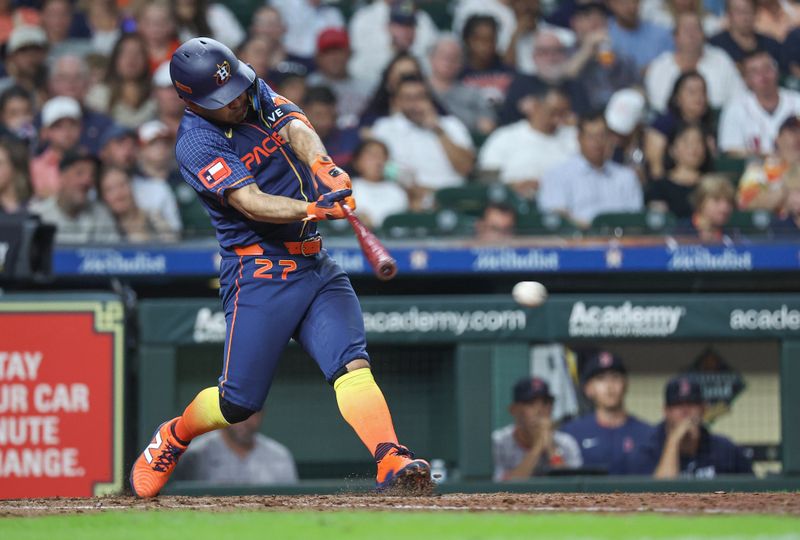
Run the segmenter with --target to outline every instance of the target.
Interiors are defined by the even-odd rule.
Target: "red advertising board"
[[[117,491],[121,488],[122,371],[123,335],[122,306],[116,301],[0,302],[0,498],[56,497],[85,497]]]

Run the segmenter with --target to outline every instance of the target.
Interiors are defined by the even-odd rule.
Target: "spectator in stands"
[[[156,104],[151,98],[151,78],[149,69],[147,51],[144,40],[139,34],[129,33],[121,36],[115,47],[110,59],[104,83],[92,88],[86,98],[86,104],[95,109],[109,114],[116,123],[133,128],[156,116]]]
[[[357,9],[350,20],[349,31],[353,53],[350,63],[350,71],[355,77],[374,83],[375,77],[397,53],[407,51],[417,58],[423,58],[438,34],[437,28],[428,14],[423,11],[415,11],[413,3],[408,0],[378,0]],[[397,45],[406,45],[397,42],[399,38],[408,40],[410,33],[413,33],[411,49]]]
[[[195,37],[211,37],[234,50],[243,42],[246,36],[245,31],[232,11],[222,3],[217,3],[206,0],[170,0],[172,11],[172,16],[177,28],[178,41],[183,42]]]
[[[800,230],[800,167],[795,166],[784,174],[782,182],[785,190],[785,195],[778,213],[778,219],[772,222],[772,229],[776,234],[781,235],[787,234],[796,235]]]
[[[756,0],[726,0],[726,16],[728,23],[728,29],[714,36],[709,40],[710,44],[721,48],[727,52],[733,61],[739,64],[746,55],[758,51],[767,51],[776,61],[781,62],[781,44],[772,38],[757,32],[755,28],[755,20]]]
[[[31,193],[27,147],[19,141],[9,137],[0,137],[0,215],[20,213],[24,211]]]
[[[504,54],[508,49],[518,25],[517,12],[511,7],[515,2],[508,0],[456,0],[454,8],[452,31],[458,35],[462,35],[463,30],[466,20],[475,15],[492,16],[498,23],[498,51]],[[524,27],[520,32],[521,36],[526,34]],[[528,0],[528,4],[537,4],[537,2]],[[523,21],[523,28],[528,21]]]
[[[317,43],[316,56],[316,71],[310,74],[307,80],[308,84],[314,86],[324,85],[330,87],[336,96],[337,104],[337,124],[341,127],[351,127],[358,124],[358,118],[371,94],[369,85],[362,80],[358,80],[351,76],[348,70],[348,62],[351,56],[349,40],[346,30],[339,28],[329,28],[320,33]]]
[[[344,18],[339,8],[321,0],[271,0],[272,6],[279,10],[287,28],[284,43],[288,52],[299,57],[312,60],[317,50],[318,39],[326,29],[340,29],[346,31]]]
[[[242,45],[240,58],[244,61],[252,62],[260,77],[264,78],[269,84],[274,86],[283,77],[289,74],[306,76],[313,66],[309,60],[290,54],[282,43],[286,32],[286,27],[278,10],[271,6],[261,6],[253,15],[249,31],[250,38]],[[266,64],[267,70],[262,67]]]
[[[177,135],[177,131],[184,113],[185,103],[178,95],[173,86],[169,72],[169,63],[164,63],[158,68],[154,74],[152,83],[154,88],[152,94],[157,107],[157,119],[166,125],[173,136]]]
[[[800,93],[778,87],[778,63],[765,51],[757,51],[745,57],[742,61],[742,70],[748,90],[740,94],[725,105],[720,116],[718,143],[721,151],[740,156],[755,156],[766,155],[774,151],[774,141],[780,126],[787,117],[800,114]]]
[[[37,98],[37,102],[41,102],[47,70],[45,64],[48,46],[46,36],[43,30],[37,26],[16,26],[11,33],[6,46],[5,68],[6,76],[0,80],[0,91],[16,85],[25,89]]]
[[[430,76],[429,81],[437,99],[445,106],[449,113],[461,120],[472,133],[487,135],[495,128],[496,122],[494,110],[478,89],[466,86],[457,79],[463,67],[463,52],[461,43],[454,35],[442,35],[431,50],[428,58],[430,67]]]
[[[506,203],[493,202],[488,204],[484,209],[480,218],[475,225],[475,238],[478,242],[487,243],[503,242],[513,238],[516,230],[517,220],[517,213],[513,206]]]
[[[57,228],[55,242],[62,244],[109,243],[119,242],[119,237],[112,216],[103,204],[91,198],[90,194],[95,187],[98,165],[96,159],[87,153],[71,149],[62,155],[59,163],[60,179],[58,191],[49,198],[31,201],[30,208],[31,212],[39,214],[44,222],[54,224]]]
[[[134,198],[129,171],[114,167],[110,167],[103,170],[99,178],[98,190],[100,198],[110,211],[116,224],[116,229],[122,240],[134,243],[160,241],[175,241],[177,237],[172,226],[160,214],[147,212],[138,207]]]
[[[707,97],[705,79],[697,71],[687,71],[679,76],[673,85],[671,95],[668,101],[666,112],[656,117],[647,128],[645,134],[645,156],[649,172],[650,178],[664,177],[668,142],[682,125],[699,125],[704,133],[707,147],[713,155],[716,151],[716,129]]]
[[[560,213],[580,228],[588,228],[595,216],[602,213],[619,212],[637,212],[642,210],[643,206],[642,190],[637,176],[633,169],[617,164],[611,160],[609,133],[603,116],[595,115],[580,118],[578,139],[581,153],[551,168],[542,176],[541,187],[538,200],[540,211]]]
[[[387,116],[392,113],[390,104],[391,96],[395,91],[400,80],[406,76],[423,77],[422,69],[418,61],[408,53],[400,53],[391,60],[382,73],[380,82],[361,116],[360,126],[370,126],[380,117]]]
[[[375,122],[372,131],[374,137],[384,142],[389,149],[391,158],[402,169],[399,179],[407,187],[432,197],[432,192],[440,188],[462,185],[473,167],[474,157],[473,143],[466,127],[455,117],[441,114],[424,80],[418,77],[408,76],[400,80],[392,97],[391,109],[397,112]]]
[[[755,23],[755,30],[772,38],[781,43],[790,31],[800,25],[800,9],[792,2],[784,0],[756,0]]]
[[[497,171],[501,181],[510,185],[522,198],[531,199],[536,196],[542,175],[548,168],[568,158],[577,148],[576,129],[567,123],[571,115],[569,99],[563,89],[558,87],[539,87],[526,110],[527,117],[515,123],[497,129],[487,140],[482,147],[479,158],[480,169],[485,172]]]
[[[674,33],[675,51],[663,53],[652,62],[646,71],[645,82],[648,100],[652,108],[661,113],[666,110],[670,91],[673,87],[675,80],[685,71],[696,70],[703,76],[707,86],[708,99],[712,108],[720,108],[735,96],[744,91],[744,85],[735,65],[724,51],[716,47],[705,44],[699,17],[696,13],[683,13],[677,17]]]
[[[396,182],[387,178],[386,172],[389,159],[389,150],[385,144],[375,139],[367,139],[361,143],[354,153],[352,163],[353,174],[353,195],[358,198],[359,204],[358,212],[361,219],[371,227],[380,227],[387,216],[408,211],[409,207],[409,199],[404,189]]]
[[[575,439],[566,433],[556,430],[551,417],[554,399],[545,380],[536,377],[520,379],[513,387],[513,401],[509,410],[514,419],[514,423],[494,431],[492,437],[494,464],[494,481],[519,480],[546,474],[551,470],[565,468],[574,469],[582,467],[581,452]]]
[[[738,183],[737,203],[740,210],[751,210],[762,209],[772,211],[776,211],[780,209],[786,197],[786,190],[784,179],[788,172],[800,166],[800,119],[796,116],[790,116],[783,123],[779,129],[775,144],[775,152],[762,160],[754,160],[749,163]]]
[[[702,0],[642,0],[640,10],[642,18],[669,30],[674,31],[678,17],[687,13],[695,14],[701,19],[704,36],[712,36],[719,32],[724,26],[723,20],[717,15],[707,10],[707,3]]]
[[[614,52],[618,54],[631,56],[636,63],[638,69],[643,72],[651,61],[664,52],[671,51],[675,45],[668,29],[640,18],[639,8],[640,4],[639,0],[609,0],[608,4],[613,16],[609,26],[609,34]]]
[[[122,23],[120,10],[115,0],[90,0],[86,9],[87,23],[89,27],[91,35],[91,49],[96,53],[103,56],[110,56],[113,49],[114,45],[121,35],[121,27]]]
[[[710,174],[703,177],[697,187],[690,196],[690,201],[693,211],[690,221],[683,223],[689,233],[696,234],[702,242],[717,243],[723,241],[726,235],[728,225],[735,206],[735,189],[725,175]]]
[[[85,60],[79,56],[67,54],[57,58],[51,66],[48,82],[48,89],[50,96],[65,96],[73,98],[81,104],[82,118],[82,127],[80,144],[94,154],[99,153],[99,145],[102,135],[112,124],[111,118],[86,106],[85,102],[89,88],[89,81],[90,77],[89,68]]]
[[[752,474],[752,465],[742,450],[725,437],[712,434],[703,424],[703,417],[705,409],[701,386],[684,374],[669,381],[665,390],[664,421],[656,426],[649,440],[639,447],[636,457],[635,471],[640,474],[651,474],[658,479],[673,479],[683,476],[708,479],[720,474]]]
[[[700,181],[702,175],[710,169],[709,151],[706,146],[703,131],[699,126],[690,124],[679,128],[670,142],[668,152],[674,166],[670,169],[664,178],[657,179],[649,184],[646,195],[648,206],[652,211],[669,212],[684,220],[692,215],[692,208],[689,201],[691,194]]]
[[[149,214],[162,216],[174,232],[181,231],[182,224],[175,196],[167,181],[171,172],[178,167],[174,155],[174,141],[166,125],[158,121],[154,120],[141,125],[138,130],[138,144],[136,148],[138,157],[137,166],[133,175],[132,187],[136,205]]]
[[[494,106],[499,106],[503,100],[514,76],[514,70],[505,64],[497,51],[497,23],[495,19],[489,16],[476,15],[471,17],[466,21],[462,34],[462,40],[465,44],[465,64],[460,77],[462,84],[480,90],[486,100]]]
[[[612,49],[609,35],[607,9],[604,4],[596,0],[590,0],[577,3],[575,12],[569,21],[577,40],[576,47],[565,68],[566,77],[576,81],[587,101],[587,109],[598,110],[605,108],[613,93],[618,90],[636,85],[640,82],[639,72],[635,63],[629,56],[616,54]]]
[[[168,0],[149,0],[140,6],[136,18],[136,29],[142,39],[147,59],[147,71],[150,75],[164,62],[170,60],[172,55],[179,45],[176,29],[176,23],[169,5]]]
[[[215,484],[261,485],[268,484],[295,484],[298,479],[294,460],[289,450],[283,445],[259,432],[260,425],[263,418],[263,412],[259,411],[244,421],[198,437],[184,454],[175,472],[174,479],[200,481]]]
[[[644,156],[644,129],[643,122],[646,111],[646,100],[640,91],[630,88],[623,88],[612,95],[604,112],[604,118],[608,127],[611,141],[611,158],[615,163],[632,168],[641,182],[645,182],[647,177]]]
[[[578,114],[585,113],[589,107],[587,98],[581,85],[572,80],[568,80],[568,51],[558,34],[547,28],[538,32],[535,37],[533,59],[536,70],[536,75],[530,75],[519,73],[514,76],[507,92],[499,114],[500,125],[505,125],[515,122],[527,117],[536,95],[549,86],[561,86],[568,96],[572,110]]]
[[[303,109],[306,115],[316,131],[334,162],[342,167],[347,168],[351,161],[354,151],[359,143],[358,129],[352,127],[342,128],[337,127],[336,97],[333,91],[326,86],[312,86],[307,89]]]
[[[539,32],[546,31],[556,33],[561,40],[573,39],[569,31],[549,24],[542,19],[541,4],[539,0],[510,0],[509,4],[513,11],[516,24],[508,44],[504,46],[499,46],[505,63],[519,72],[527,74],[535,74],[538,68],[533,61],[536,46],[535,39]],[[500,33],[498,28],[498,41],[500,38]]]
[[[29,147],[33,147],[37,134],[34,125],[34,105],[32,95],[22,87],[12,86],[0,94],[0,127],[8,133],[26,143]]]
[[[123,126],[117,125],[113,125],[104,132],[99,145],[99,156],[104,167],[116,167],[132,173],[136,165],[138,148],[137,143],[137,134],[133,129]]]
[[[784,80],[784,86],[788,88],[796,91],[800,90],[800,27],[789,33],[782,47],[783,57],[781,62],[787,76]]]
[[[633,474],[633,460],[637,447],[649,437],[652,427],[629,413],[625,407],[625,397],[628,387],[627,371],[621,359],[609,351],[600,351],[591,355],[581,373],[581,386],[584,394],[592,403],[593,411],[562,426],[562,431],[572,436],[577,442],[581,449],[583,464],[586,468],[603,470],[612,475]]]
[[[38,25],[40,18],[39,11],[33,7],[26,7],[24,3],[5,0],[0,3],[0,46],[6,45],[14,28],[19,26]]]
[[[91,52],[91,44],[83,16],[74,12],[73,5],[70,0],[44,0],[41,4],[41,25],[46,34],[51,58],[52,59],[63,54],[70,54],[83,56]],[[79,28],[83,30],[82,34],[74,31]]]
[[[31,160],[31,176],[33,196],[38,199],[45,199],[59,192],[61,174],[59,167],[65,152],[77,146],[80,140],[82,115],[80,105],[74,98],[60,96],[51,99],[46,102],[42,110],[42,127],[40,133],[40,141],[47,146],[41,154]]]
[[[277,93],[293,103],[297,104],[305,102],[308,85],[305,76],[295,73],[287,73],[280,76],[272,87]]]

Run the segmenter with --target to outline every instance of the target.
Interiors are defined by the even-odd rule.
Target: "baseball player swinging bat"
[[[371,232],[352,211],[347,204],[341,204],[344,212],[354,231],[363,252],[378,278],[383,281],[391,280],[397,273],[397,266],[395,260],[374,233]]]

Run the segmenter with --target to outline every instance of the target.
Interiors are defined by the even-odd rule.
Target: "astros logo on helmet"
[[[217,70],[215,74],[215,77],[218,85],[222,85],[230,79],[231,75],[231,70],[230,63],[226,60],[221,64],[217,64]]]

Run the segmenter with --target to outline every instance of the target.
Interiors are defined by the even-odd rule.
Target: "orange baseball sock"
[[[203,389],[186,408],[183,414],[175,424],[175,434],[181,442],[188,443],[194,438],[204,433],[225,427],[229,425],[222,414],[219,404],[219,392],[217,386]]]
[[[377,385],[369,368],[361,368],[348,373],[338,378],[334,384],[338,406],[343,417],[354,430],[374,457],[377,444],[388,442],[397,444],[397,440],[388,406],[380,389]]]

